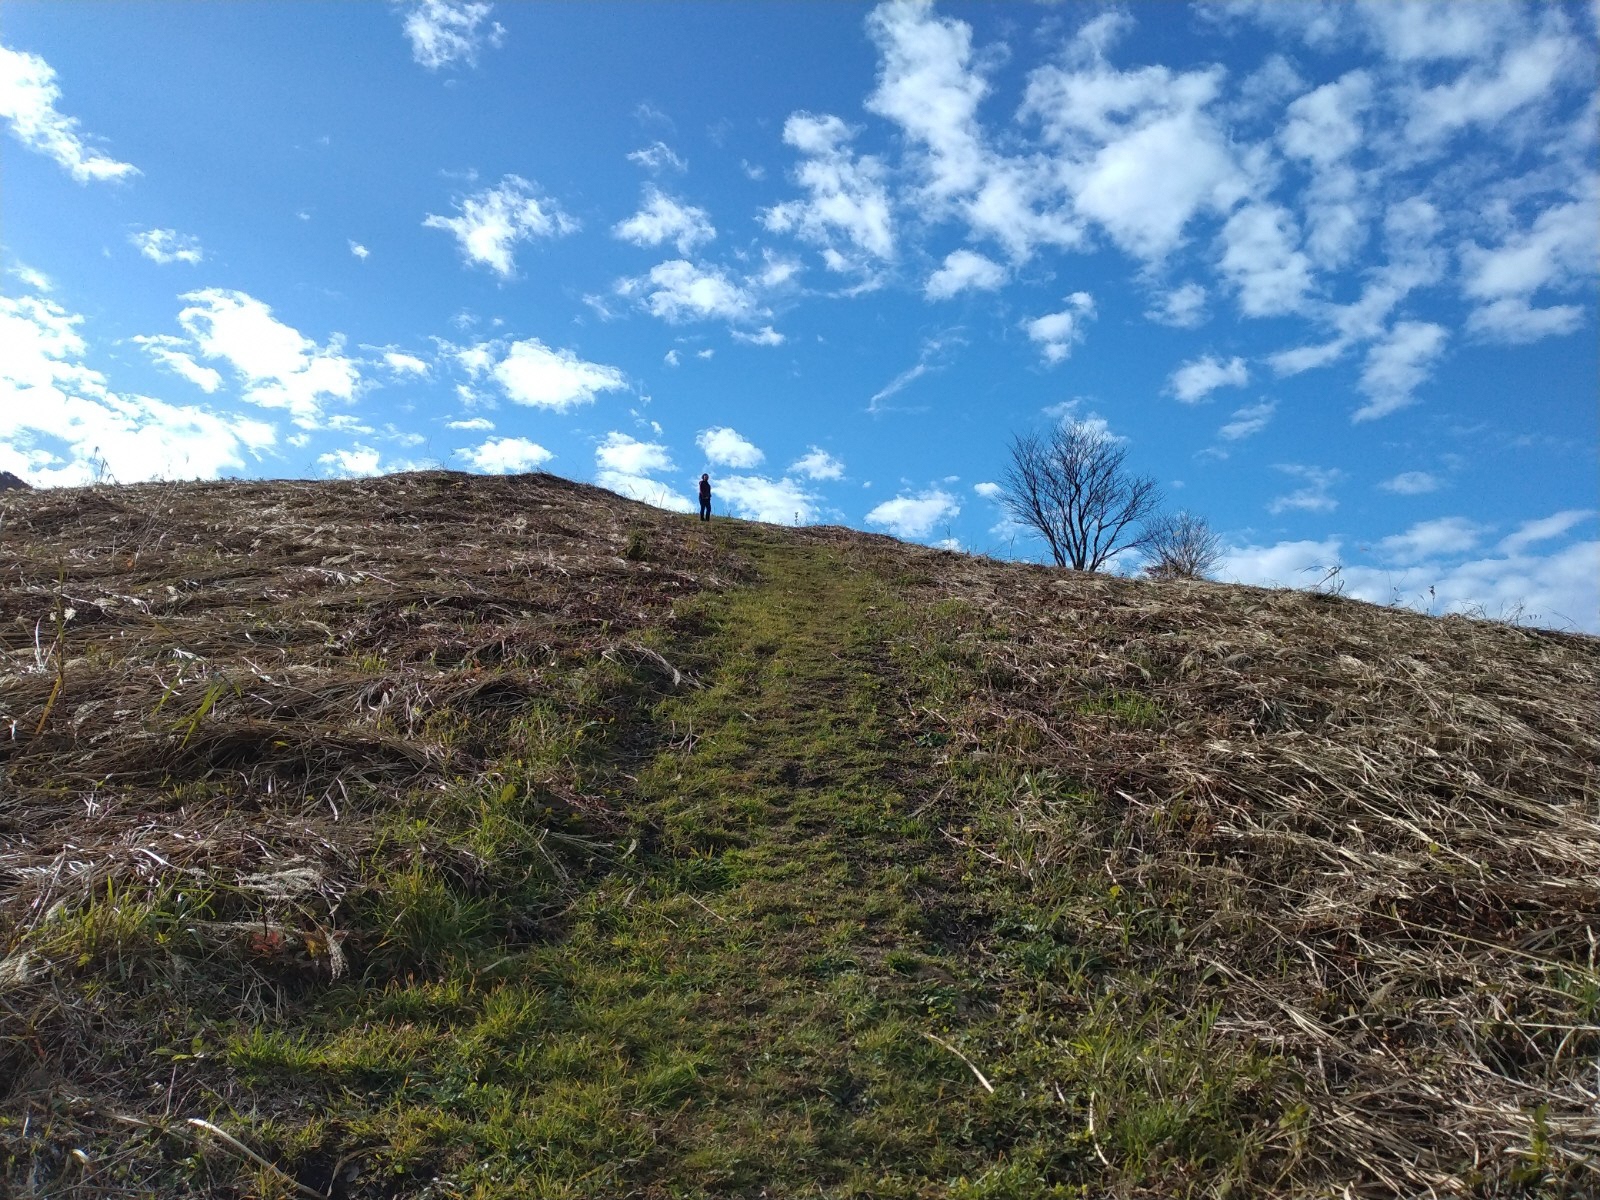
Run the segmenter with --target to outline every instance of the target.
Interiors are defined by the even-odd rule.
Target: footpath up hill
[[[433,472],[357,482],[172,484],[5,493],[0,512],[0,1195],[24,1197],[1114,1197],[1600,1196],[1600,643],[1592,638],[1393,610],[1305,592],[1081,575],[936,551],[842,530],[696,522],[545,475],[491,479]]]

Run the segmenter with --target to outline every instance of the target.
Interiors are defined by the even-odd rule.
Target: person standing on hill
[[[698,487],[699,507],[699,516],[702,521],[709,521],[711,517],[712,489],[708,473],[703,473],[700,479]]]

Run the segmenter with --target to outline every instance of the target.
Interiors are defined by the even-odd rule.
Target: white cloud
[[[480,48],[486,45],[493,49],[503,42],[505,29],[496,21],[480,29],[494,6],[481,0],[410,0],[404,6],[403,30],[411,43],[414,61],[430,70],[461,63],[475,67]]]
[[[805,156],[795,172],[795,180],[809,193],[805,199],[789,201],[769,208],[761,215],[764,226],[773,232],[791,232],[823,248],[828,267],[840,271],[863,268],[871,260],[888,260],[894,256],[895,243],[890,204],[881,163],[872,156],[854,157],[849,145],[854,133],[838,117],[797,112],[785,122],[783,140]],[[851,253],[841,250],[841,242]]]
[[[486,418],[479,417],[454,420],[447,423],[446,427],[453,430],[472,431],[490,431],[495,428],[494,423]]]
[[[195,406],[174,405],[148,397],[111,391],[106,378],[83,361],[89,347],[78,330],[84,319],[43,297],[0,298],[0,382],[0,470],[10,470],[38,485],[80,485],[93,481],[102,471],[120,483],[154,478],[211,477],[246,466],[246,456],[257,458],[274,444],[277,435],[271,424]]]
[[[1061,311],[1025,321],[1022,326],[1031,340],[1039,345],[1047,364],[1056,365],[1070,356],[1073,345],[1083,340],[1085,334],[1084,323],[1095,316],[1095,305],[1092,297],[1086,292],[1075,292],[1066,297],[1067,307]]]
[[[810,523],[816,520],[818,513],[816,498],[797,481],[787,478],[775,480],[760,476],[735,476],[724,476],[715,482],[713,495],[723,498],[735,516],[751,520],[781,524]]]
[[[639,211],[613,228],[613,236],[639,246],[656,246],[671,240],[681,255],[688,255],[698,245],[715,239],[716,231],[704,209],[680,204],[651,185],[646,187],[644,204]]]
[[[1431,377],[1434,365],[1442,355],[1449,334],[1441,325],[1415,321],[1402,321],[1397,323],[1386,337],[1370,349],[1360,381],[1360,388],[1368,397],[1368,402],[1355,412],[1352,419],[1357,422],[1380,418],[1413,403],[1413,392]]]
[[[802,475],[814,480],[839,480],[843,478],[845,469],[844,464],[822,449],[812,446],[807,453],[789,467],[789,473]]]
[[[1384,538],[1377,545],[1386,560],[1403,563],[1462,553],[1475,547],[1481,539],[1484,529],[1480,524],[1460,517],[1446,517],[1416,523],[1403,533]]]
[[[748,289],[732,281],[718,267],[705,268],[679,258],[659,264],[647,276],[620,280],[616,288],[619,295],[637,299],[654,316],[672,323],[704,319],[721,319],[733,322],[747,321],[764,312]]]
[[[198,364],[187,350],[187,344],[182,339],[169,335],[135,335],[131,340],[142,347],[151,358],[160,365],[188,380],[207,394],[215,393],[221,385],[222,377],[215,369]]]
[[[129,240],[145,257],[159,264],[178,262],[197,264],[203,260],[203,253],[198,239],[190,235],[180,234],[170,229],[150,229],[132,233]]]
[[[1380,489],[1400,495],[1415,495],[1431,493],[1439,489],[1440,482],[1433,474],[1421,471],[1410,471],[1401,473],[1377,485]]]
[[[1511,47],[1495,67],[1471,66],[1451,82],[1414,93],[1406,135],[1416,143],[1438,142],[1471,125],[1491,126],[1546,96],[1561,77],[1581,65],[1585,57],[1593,55],[1580,42],[1566,35],[1554,34]]]
[[[536,337],[512,343],[507,355],[494,366],[493,373],[509,399],[518,404],[561,411],[594,401],[597,393],[627,388],[626,376],[617,368],[580,359],[572,350],[553,350]]]
[[[18,279],[26,286],[36,291],[47,293],[54,291],[54,285],[50,277],[39,271],[25,265],[18,265],[9,269],[8,273]]]
[[[349,249],[351,254],[359,260],[365,260],[370,257],[370,250],[365,246],[353,240],[348,240]]]
[[[630,475],[644,475],[676,469],[667,448],[659,443],[643,442],[623,433],[612,431],[606,435],[597,448],[596,461],[600,470]]]
[[[957,216],[966,221],[973,236],[993,238],[1018,262],[1027,258],[1037,243],[1074,247],[1081,239],[1081,225],[1049,197],[1054,185],[1046,155],[1012,159],[998,152],[987,141],[977,117],[977,107],[990,89],[983,73],[995,56],[976,62],[968,24],[933,12],[930,5],[913,0],[897,0],[878,6],[868,18],[868,29],[881,54],[878,86],[867,101],[867,109],[897,123],[916,152],[908,160],[923,181],[911,201],[927,217]]]
[[[1183,364],[1173,372],[1168,381],[1168,390],[1182,403],[1193,404],[1202,401],[1218,388],[1243,386],[1249,382],[1249,371],[1243,359],[1236,356],[1226,362],[1214,356],[1207,354],[1198,359]]]
[[[1008,274],[1005,268],[982,255],[965,249],[958,249],[947,256],[942,266],[929,277],[924,290],[925,297],[932,300],[948,299],[966,290],[993,291],[1007,282]]]
[[[976,483],[973,487],[973,491],[982,498],[993,501],[999,499],[1003,494],[1003,489],[1000,484],[990,481]]]
[[[555,457],[550,451],[528,439],[517,437],[490,438],[478,446],[455,451],[457,456],[462,458],[471,470],[489,474],[508,474],[530,472]]]
[[[1232,414],[1230,421],[1219,429],[1218,436],[1225,440],[1237,440],[1254,435],[1266,427],[1275,411],[1276,402],[1268,400],[1252,406],[1241,407]]]
[[[1195,328],[1206,320],[1205,306],[1207,291],[1201,284],[1189,282],[1158,295],[1150,308],[1146,312],[1146,317],[1157,323],[1179,328]]]
[[[1317,583],[1324,573],[1341,564],[1342,541],[1335,537],[1321,541],[1305,540],[1282,542],[1266,547],[1259,546],[1227,547],[1218,565],[1217,578],[1259,586],[1302,587]]]
[[[1526,231],[1511,234],[1495,249],[1486,250],[1471,242],[1461,249],[1465,294],[1480,304],[1469,319],[1469,330],[1490,340],[1516,344],[1572,332],[1583,323],[1583,310],[1574,304],[1539,308],[1530,305],[1530,296],[1545,287],[1566,288],[1590,283],[1600,262],[1600,243],[1594,235],[1600,224],[1600,192],[1591,181],[1581,198],[1544,209]]]
[[[1291,493],[1274,498],[1267,507],[1274,516],[1287,511],[1330,512],[1337,508],[1338,502],[1331,494],[1331,489],[1343,476],[1343,472],[1333,468],[1324,468],[1295,464],[1280,464],[1277,470],[1303,481],[1305,485]]]
[[[425,376],[429,374],[430,369],[427,363],[416,356],[397,351],[386,351],[383,356],[385,363],[397,374],[408,374],[418,376]]]
[[[682,172],[687,169],[687,162],[663,142],[655,141],[650,146],[631,152],[627,156],[628,160],[654,172],[666,169]]]
[[[357,442],[353,446],[318,455],[317,462],[323,467],[325,475],[352,478],[369,477],[380,473],[380,453],[377,449]]]
[[[1514,532],[1501,540],[1497,548],[1501,553],[1511,555],[1521,554],[1528,546],[1538,542],[1561,536],[1576,526],[1599,515],[1594,509],[1573,509],[1558,512],[1548,517],[1525,522]]]
[[[700,432],[695,441],[711,464],[739,469],[746,469],[759,465],[765,457],[762,451],[731,427],[712,427]]]
[[[515,269],[513,249],[516,244],[537,237],[561,236],[577,231],[580,222],[566,214],[554,200],[541,196],[534,185],[517,175],[506,175],[497,186],[456,200],[457,218],[428,214],[422,225],[453,233],[467,262],[485,265],[503,278],[511,278]]]
[[[1291,212],[1276,204],[1252,203],[1236,211],[1225,224],[1220,238],[1224,248],[1219,267],[1237,289],[1241,313],[1251,317],[1267,317],[1297,312],[1302,308],[1305,295],[1312,285],[1311,266],[1308,257],[1296,248],[1300,236]]]
[[[735,329],[731,330],[731,335],[735,340],[749,344],[764,346],[775,346],[784,344],[786,337],[768,324],[753,332],[748,332]]]
[[[674,348],[668,350],[664,356],[663,362],[670,367],[676,367],[680,365],[680,358],[678,350]]]
[[[180,298],[190,304],[180,312],[177,319],[202,357],[223,360],[231,366],[245,385],[243,399],[263,407],[286,409],[299,427],[312,429],[324,426],[327,402],[353,402],[360,378],[356,363],[343,354],[342,339],[337,335],[321,347],[292,327],[276,319],[268,305],[244,292],[212,288],[186,293]]]
[[[867,523],[888,529],[893,535],[905,539],[925,538],[943,521],[953,520],[960,513],[960,505],[956,497],[938,488],[930,488],[914,495],[902,495],[878,505],[867,513],[865,519]]]
[[[0,116],[7,120],[12,133],[24,146],[50,157],[79,182],[122,179],[140,173],[137,168],[90,149],[79,132],[79,120],[64,115],[55,108],[61,94],[54,69],[41,57],[0,45]]]
[[[694,511],[689,498],[667,484],[652,477],[656,472],[672,471],[676,468],[666,447],[658,443],[640,441],[620,432],[612,431],[605,436],[596,449],[596,484],[619,494],[663,508],[684,512]]]

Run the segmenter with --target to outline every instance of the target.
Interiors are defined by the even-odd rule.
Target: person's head
[[[703,473],[701,477],[701,481],[709,481],[709,473]]]

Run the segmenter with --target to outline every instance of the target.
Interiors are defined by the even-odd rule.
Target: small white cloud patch
[[[627,388],[626,377],[618,368],[583,360],[570,350],[554,350],[535,337],[513,343],[508,353],[492,371],[509,399],[518,404],[561,411],[594,401],[597,393]]]
[[[384,361],[393,372],[403,375],[426,376],[431,372],[428,364],[416,356],[397,351],[387,351],[384,355]]]
[[[998,289],[1007,281],[1008,273],[1001,265],[978,253],[964,249],[958,249],[947,256],[941,268],[932,274],[924,287],[924,295],[931,300],[948,299],[966,290],[991,291]]]
[[[143,256],[159,264],[178,262],[194,265],[203,261],[203,253],[198,239],[190,235],[181,234],[171,229],[150,229],[136,232],[130,235],[130,240]]]
[[[550,451],[526,438],[514,437],[491,438],[477,446],[456,451],[457,456],[463,459],[471,470],[489,474],[508,474],[529,472],[555,457]]]
[[[1268,400],[1256,405],[1241,407],[1232,414],[1230,421],[1219,429],[1218,436],[1225,440],[1237,440],[1254,435],[1266,427],[1275,411],[1276,402]]]
[[[682,255],[689,255],[696,246],[716,238],[716,231],[705,209],[679,203],[653,186],[647,186],[641,210],[613,227],[613,236],[638,246],[657,246],[670,240]]]
[[[902,495],[878,505],[866,514],[866,523],[887,529],[897,537],[908,539],[926,538],[942,521],[954,519],[961,512],[957,498],[937,487],[912,495]]]
[[[494,49],[502,43],[506,30],[496,21],[483,25],[493,6],[483,0],[412,0],[404,5],[403,29],[412,46],[413,60],[430,71],[461,63],[475,67],[480,48],[486,45]]]
[[[1433,474],[1421,471],[1410,471],[1401,473],[1377,485],[1380,489],[1400,495],[1415,495],[1431,493],[1439,488],[1440,482]]]
[[[702,431],[696,438],[696,442],[710,464],[738,469],[746,469],[759,465],[764,459],[764,452],[730,427],[713,427]]]
[[[497,186],[455,200],[460,215],[452,218],[428,213],[422,225],[453,233],[467,263],[487,266],[502,278],[510,278],[515,272],[513,249],[517,244],[538,237],[565,236],[578,230],[581,224],[562,210],[555,200],[542,196],[533,184],[517,175],[506,175]]]
[[[1174,371],[1168,382],[1168,389],[1179,401],[1189,404],[1199,403],[1218,388],[1243,386],[1249,382],[1249,371],[1243,359],[1236,356],[1227,362],[1208,354],[1182,365]]]
[[[838,480],[843,478],[845,469],[844,464],[822,449],[812,446],[807,453],[790,466],[788,473],[802,475],[814,480]]]
[[[1066,297],[1067,307],[1058,312],[1049,314],[1024,322],[1023,328],[1030,339],[1039,345],[1046,362],[1052,366],[1068,359],[1074,345],[1084,339],[1084,322],[1095,315],[1095,303],[1087,292],[1075,292]]]
[[[359,260],[365,261],[370,255],[370,250],[364,245],[353,240],[349,240],[348,243],[350,253]]]

